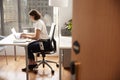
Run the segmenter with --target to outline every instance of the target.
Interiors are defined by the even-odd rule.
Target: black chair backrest
[[[50,30],[50,34],[49,35],[52,46],[53,47],[53,51],[56,52],[56,41],[54,37],[56,25],[55,25],[53,22]]]
[[[51,52],[53,53],[54,52],[55,54],[56,50],[56,41],[54,37],[55,29],[56,26],[53,22],[50,30],[49,39],[42,39],[38,40],[39,42],[41,52],[48,52],[46,53]]]

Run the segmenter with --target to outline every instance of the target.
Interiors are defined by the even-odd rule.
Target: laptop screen
[[[20,38],[20,36],[21,34],[16,32],[15,28],[12,28],[11,30],[12,34],[16,37],[14,38]]]

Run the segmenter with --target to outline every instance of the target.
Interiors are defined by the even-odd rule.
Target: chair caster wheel
[[[56,64],[57,69],[59,66],[59,64]]]
[[[34,70],[33,73],[36,74],[39,72],[36,70]]]
[[[45,68],[45,64],[43,64],[43,68]]]
[[[54,70],[53,71],[52,69],[51,74],[54,75]]]

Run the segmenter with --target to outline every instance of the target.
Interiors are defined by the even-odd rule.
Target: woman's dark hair
[[[39,11],[33,9],[33,11],[32,9],[29,13],[30,16],[34,16],[34,20],[39,20],[41,17],[41,15]]]

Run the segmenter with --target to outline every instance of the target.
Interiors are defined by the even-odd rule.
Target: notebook
[[[13,29],[12,27],[11,31],[15,38],[16,39],[12,42],[17,43],[21,43],[30,42],[32,40],[30,39],[26,39],[20,38],[21,34],[22,33],[17,33],[14,27]]]

